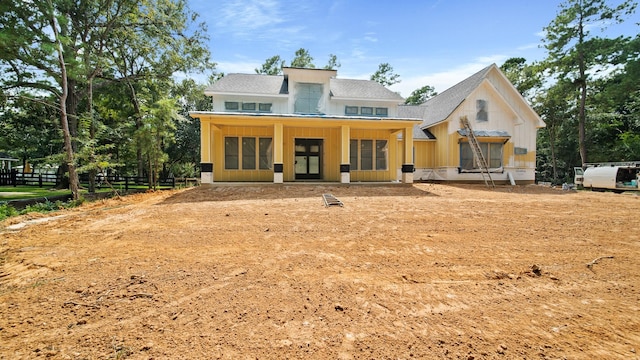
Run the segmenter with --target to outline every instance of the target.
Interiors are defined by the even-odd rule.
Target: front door
[[[322,179],[322,147],[323,139],[295,139],[295,179]]]

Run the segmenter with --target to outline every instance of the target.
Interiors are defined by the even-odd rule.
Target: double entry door
[[[323,139],[303,139],[297,138],[295,141],[295,180],[322,179],[322,151]]]

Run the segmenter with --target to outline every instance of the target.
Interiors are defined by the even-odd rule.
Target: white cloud
[[[237,32],[242,33],[269,26],[273,26],[283,22],[283,18],[280,12],[280,5],[277,1],[271,0],[232,0],[222,4],[216,24],[221,29],[231,32]]]
[[[405,77],[401,77],[401,82],[390,87],[391,90],[398,92],[405,98],[409,96],[413,91],[427,85],[434,87],[436,92],[440,93],[472,75],[482,69],[494,63],[499,64],[508,58],[503,55],[494,55],[475,59],[475,61],[458,66],[449,70],[437,72],[429,74],[418,74]]]
[[[365,34],[364,39],[365,41],[372,42],[377,42],[378,40],[376,36],[375,37],[376,33],[372,32],[369,32]]]
[[[227,74],[232,73],[243,73],[248,74],[255,73],[255,69],[260,67],[264,61],[256,61],[247,59],[243,61],[223,61],[217,63],[217,71]]]

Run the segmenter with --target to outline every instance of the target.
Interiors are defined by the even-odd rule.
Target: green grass
[[[0,186],[0,202],[15,200],[21,200],[35,198],[45,198],[53,196],[66,195],[72,194],[69,189],[55,189],[52,187],[45,187],[41,188],[36,186]],[[96,190],[96,192],[111,192],[110,188],[104,186],[101,188]],[[80,189],[80,195],[87,193],[87,189]],[[121,190],[117,187],[115,187],[116,190]],[[134,188],[131,185],[130,188]]]
[[[58,190],[50,188],[45,187],[41,188],[34,186],[0,186],[0,201],[7,201],[21,199],[25,199],[47,197],[61,195],[65,195],[70,194],[70,190]]]

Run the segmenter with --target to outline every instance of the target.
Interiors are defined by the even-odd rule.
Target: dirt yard
[[[640,196],[633,194],[570,192],[536,186],[504,187],[491,191],[482,186],[412,185],[271,185],[205,187],[138,195],[86,204],[80,208],[46,215],[29,215],[4,221],[0,235],[0,359],[218,359],[640,359]],[[345,206],[323,206],[322,193],[334,194]]]

